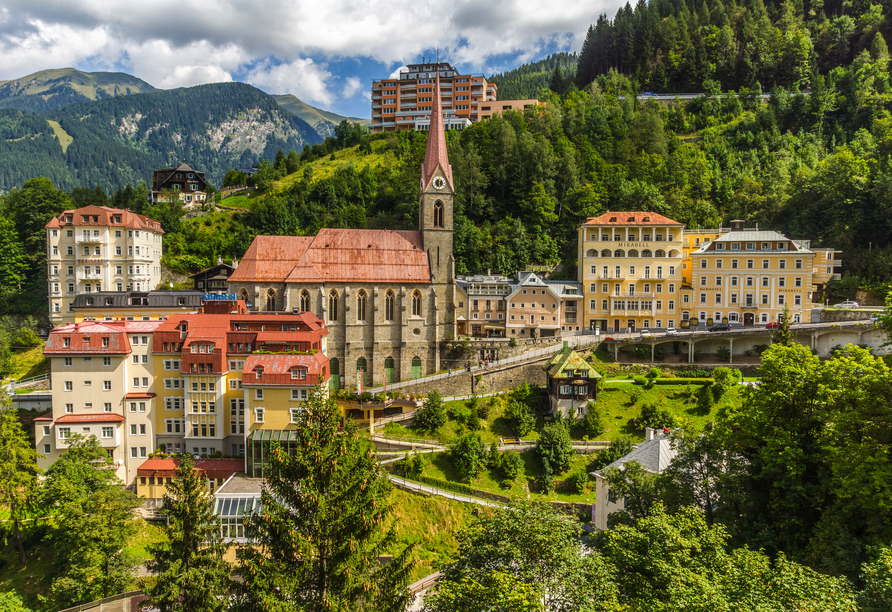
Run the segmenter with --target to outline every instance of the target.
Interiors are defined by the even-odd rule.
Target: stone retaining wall
[[[838,322],[845,321],[868,320],[873,312],[847,309],[845,310],[821,310],[821,322]]]

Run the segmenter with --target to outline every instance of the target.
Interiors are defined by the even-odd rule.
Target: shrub
[[[698,405],[709,413],[715,405],[715,393],[713,384],[708,386],[703,386],[699,394]]]
[[[471,431],[476,431],[482,429],[481,420],[477,411],[475,410],[470,410],[465,413],[464,425]]]
[[[731,350],[727,347],[719,347],[717,350],[717,356],[720,361],[726,362],[730,361],[731,355]]]
[[[11,342],[12,346],[29,347],[34,347],[40,345],[41,341],[37,334],[29,327],[23,327],[18,330]]]
[[[568,480],[569,485],[576,493],[581,494],[585,492],[589,479],[589,473],[584,469],[579,469],[572,473]]]
[[[501,458],[497,442],[492,442],[489,448],[488,463],[489,468],[499,468],[500,464]]]
[[[429,431],[433,431],[444,425],[447,421],[447,417],[441,397],[436,391],[432,391],[424,401],[421,409],[415,418],[415,424],[419,427]]]
[[[533,429],[535,425],[535,418],[531,410],[527,404],[521,401],[514,399],[509,400],[505,411],[505,415],[516,435],[521,438],[529,434]]]
[[[634,389],[630,395],[630,405],[635,405],[640,398],[642,394],[641,390],[637,389]]]
[[[743,378],[740,370],[721,367],[714,370],[713,375],[719,398],[721,398],[725,392],[739,384]]]
[[[657,379],[652,382],[653,385],[678,385],[683,384],[706,385],[711,385],[714,381],[710,378],[666,378],[662,379]]]
[[[561,421],[554,421],[544,426],[536,445],[536,455],[542,464],[543,470],[547,465],[556,473],[564,473],[569,469],[573,455],[572,442],[566,426]]]
[[[510,479],[505,479],[501,481],[500,481],[499,485],[502,489],[506,489],[506,490],[510,489],[513,485],[514,481]]]
[[[764,352],[768,350],[769,346],[770,345],[764,344],[756,344],[758,345],[754,345],[752,350],[758,355],[761,356]]]
[[[641,413],[636,422],[641,428],[674,428],[676,424],[675,416],[666,408],[662,405],[655,402],[646,402],[641,409]]]
[[[643,359],[650,359],[650,351],[649,347],[636,346],[633,350],[633,355],[638,358]]]
[[[490,406],[491,404],[487,401],[481,401],[480,399],[474,398],[475,402],[473,408],[477,413],[480,419],[485,420],[488,418],[490,411]]]
[[[471,432],[458,437],[450,449],[449,456],[460,479],[468,481],[479,474],[484,469],[487,458],[487,450],[485,444],[478,433]]]
[[[632,439],[625,436],[613,439],[608,448],[599,452],[591,467],[594,469],[600,469],[612,463],[632,451],[633,446]]]
[[[665,349],[662,347],[654,347],[654,359],[657,361],[662,361],[665,359],[666,355]]]
[[[606,431],[606,426],[603,417],[597,409],[594,403],[590,402],[586,413],[580,421],[579,426],[584,436],[591,438],[596,438],[601,435]]]
[[[501,455],[499,468],[505,478],[512,481],[516,479],[518,475],[522,473],[524,469],[524,463],[519,453],[515,451],[504,451]]]
[[[645,385],[648,381],[647,377],[641,376],[635,376],[634,375],[633,380],[636,385]]]
[[[660,369],[655,367],[653,367],[648,370],[647,378],[651,379],[655,379],[661,377],[662,373]]]
[[[516,347],[518,344],[517,338],[513,337],[509,340],[509,346],[512,347]]]

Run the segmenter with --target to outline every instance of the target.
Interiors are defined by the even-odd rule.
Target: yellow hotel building
[[[599,217],[588,219],[579,229],[579,278],[584,290],[584,320],[590,329],[598,328],[606,332],[634,331],[642,329],[676,327],[680,323],[682,313],[678,299],[682,281],[682,236],[684,225],[655,213],[641,212],[609,212]]]
[[[776,232],[745,228],[743,221],[732,221],[730,228],[685,230],[684,225],[655,213],[637,212],[610,212],[587,220],[579,229],[579,277],[585,293],[585,322],[590,329],[599,328],[605,332],[621,332],[709,325],[725,322],[742,325],[764,325],[777,320],[786,307],[794,322],[810,322],[813,300],[831,278],[837,278],[841,261],[834,258],[839,251],[828,248],[811,249],[809,241],[790,239]]]

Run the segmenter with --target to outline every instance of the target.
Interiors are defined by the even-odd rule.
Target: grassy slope
[[[378,139],[371,142],[372,153],[363,155],[359,151],[359,146],[343,149],[334,153],[334,161],[330,156],[315,160],[309,164],[313,171],[313,177],[311,181],[311,185],[320,180],[329,178],[333,176],[338,167],[345,164],[353,164],[356,168],[357,172],[368,166],[389,165],[397,163],[393,155],[387,155],[385,139]],[[304,172],[303,167],[296,172],[275,183],[271,193],[275,193],[288,190],[295,183],[303,179]]]
[[[114,94],[116,87],[120,90],[130,89],[130,93],[146,93],[156,91],[154,87],[143,81],[126,73],[114,72],[97,72],[87,73],[71,68],[60,68],[40,71],[20,78],[7,81],[0,81],[0,87],[15,80],[20,83],[20,95],[38,95],[47,90],[62,83],[66,83],[74,90],[92,100],[97,99],[97,88],[102,88],[109,94]]]
[[[49,361],[43,356],[43,345],[28,350],[14,353],[12,357],[12,369],[8,377],[20,380],[49,373]]]
[[[425,497],[400,490],[394,489],[390,500],[393,505],[394,523],[396,542],[387,552],[396,554],[409,544],[417,544],[416,557],[418,564],[412,576],[413,581],[419,579],[433,572],[449,559],[458,548],[457,532],[469,522],[472,508],[443,497]]]
[[[53,130],[61,146],[63,154],[67,151],[68,146],[73,142],[73,137],[66,132],[57,121],[46,120]]]

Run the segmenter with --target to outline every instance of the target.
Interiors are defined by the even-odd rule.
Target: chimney
[[[744,231],[745,222],[744,220],[731,220],[731,232]]]
[[[656,429],[652,428],[645,428],[645,441],[649,441],[653,440],[656,434]]]

